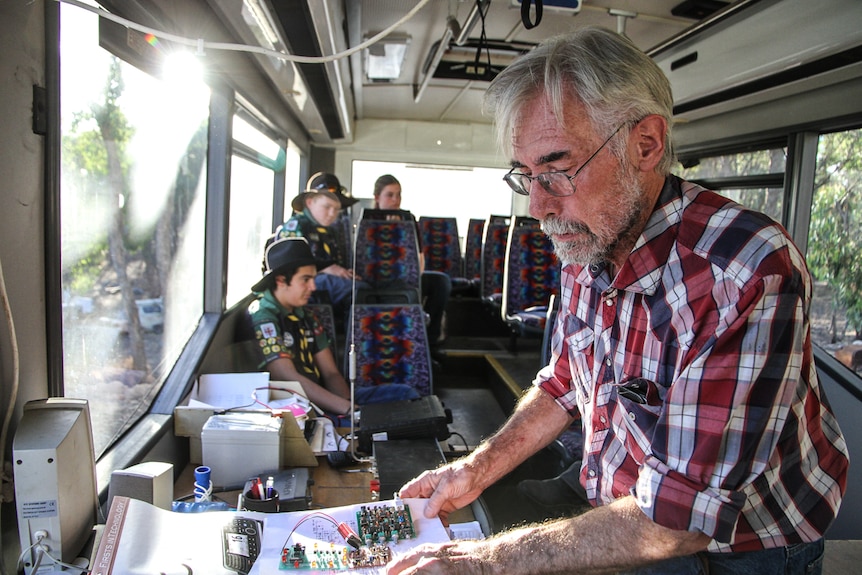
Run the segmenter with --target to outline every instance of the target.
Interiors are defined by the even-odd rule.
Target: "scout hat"
[[[351,195],[334,174],[323,172],[318,172],[309,179],[306,188],[306,192],[317,191],[328,191],[335,195],[339,200],[342,209],[352,206],[359,201]]]
[[[317,267],[317,263],[305,238],[295,237],[279,239],[269,244],[266,248],[264,258],[264,275],[257,283],[252,286],[251,290],[255,292],[261,292],[273,286],[275,276],[289,269],[296,269],[303,266],[313,265]]]

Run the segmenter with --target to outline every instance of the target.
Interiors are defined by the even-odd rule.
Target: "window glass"
[[[858,373],[862,372],[862,346],[859,342],[862,338],[862,255],[862,129],[820,135],[819,139],[808,245],[807,261],[815,281],[815,295],[811,312],[813,340]]]
[[[269,160],[273,162],[279,158],[282,152],[282,147],[276,142],[253,126],[238,115],[234,115],[232,130],[234,140],[242,143],[258,152],[260,160]]]
[[[786,148],[772,148],[725,155],[700,158],[697,164],[677,171],[680,176],[688,180],[705,181],[707,186],[725,196],[749,208],[766,214],[779,223],[783,223],[784,199],[784,191],[782,186],[769,187],[756,183],[758,176],[771,175],[784,175],[786,163]],[[752,185],[745,185],[745,179],[752,179]]]
[[[300,182],[301,168],[301,155],[299,150],[293,142],[288,142],[286,153],[285,174],[285,188],[284,193],[285,197],[284,206],[284,212],[282,216],[282,222],[287,221],[291,216],[293,212],[290,204],[292,199],[304,188],[305,182]]]
[[[266,239],[272,232],[272,217],[274,172],[268,168],[234,155],[231,166],[231,187],[229,221],[226,306],[231,307],[250,292],[250,288],[261,276],[263,249]]]
[[[770,174],[784,174],[786,162],[786,148],[773,148],[700,158],[697,164],[683,169],[681,174],[687,179],[709,179]]]
[[[487,219],[491,214],[508,215],[512,214],[512,192],[502,178],[508,169],[428,165],[365,161],[354,161],[351,179],[353,186],[351,191],[354,197],[367,199],[368,205],[373,205],[374,183],[379,176],[389,173],[398,179],[402,187],[402,209],[411,211],[417,219],[422,216],[435,217],[455,217],[462,243],[471,218]]]
[[[169,57],[159,79],[134,68],[99,47],[97,15],[61,4],[61,28],[75,33],[62,34],[61,67],[62,166],[61,171],[61,233],[63,312],[64,394],[89,401],[97,457],[147,410],[200,318],[203,308],[203,274],[207,119],[209,93],[193,58]]]

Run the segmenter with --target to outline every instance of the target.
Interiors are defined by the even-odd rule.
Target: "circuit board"
[[[383,544],[390,542],[396,545],[399,541],[412,539],[415,535],[415,529],[409,506],[396,504],[390,505],[361,506],[356,515],[360,538],[367,546],[374,543]]]
[[[341,546],[333,544],[314,544],[310,550],[301,544],[297,543],[283,550],[279,570],[344,570],[384,566],[392,559],[392,553],[388,545],[375,544],[357,549],[347,546]]]
[[[409,507],[401,503],[397,498],[393,504],[365,505],[360,507],[356,514],[356,520],[359,531],[358,535],[343,523],[338,524],[337,530],[346,540],[350,534],[351,545],[338,544],[325,541],[329,536],[318,530],[315,542],[306,544],[295,542],[284,546],[279,566],[279,570],[321,570],[336,571],[385,566],[391,559],[393,553],[390,546],[402,541],[414,538],[416,533]]]

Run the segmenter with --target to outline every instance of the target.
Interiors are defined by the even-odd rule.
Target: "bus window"
[[[177,73],[156,78],[116,58],[99,46],[98,20],[95,14],[61,5],[62,40],[61,51],[62,166],[61,171],[61,252],[62,256],[64,395],[89,400],[97,457],[127,428],[146,412],[202,314],[206,154],[209,90],[194,72],[194,59],[169,58]]]
[[[813,340],[858,373],[862,372],[860,361],[862,333],[862,262],[862,128],[820,135],[818,146],[813,198],[809,231],[807,261],[815,280],[815,302],[811,311]]]
[[[226,307],[232,306],[249,293],[249,287],[260,278],[263,247],[266,239],[271,233],[271,211],[273,195],[274,175],[272,170],[233,154],[231,165],[231,190],[229,216]]]
[[[684,165],[688,166],[677,173],[685,179],[697,182],[747,207],[764,213],[779,223],[783,223],[784,201],[783,183],[786,161],[786,148],[778,147],[767,149],[700,158],[695,162],[683,160]]]
[[[403,193],[402,209],[411,211],[417,219],[422,216],[435,217],[444,216],[455,217],[462,243],[467,231],[470,218],[486,219],[492,214],[508,215],[512,213],[512,192],[502,179],[508,169],[453,166],[445,166],[368,161],[353,161],[351,181],[353,197],[365,198],[373,204],[374,183],[379,176],[389,174],[395,176],[401,184]]]

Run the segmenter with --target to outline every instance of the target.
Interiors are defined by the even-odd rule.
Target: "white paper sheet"
[[[335,525],[329,520],[318,515],[322,512],[337,522],[345,522],[358,533],[356,514],[361,505],[325,509],[318,512],[312,510],[299,512],[272,514],[266,515],[261,553],[248,575],[282,575],[289,570],[279,570],[283,548],[294,543],[301,543],[310,549],[316,541],[321,546],[335,545],[340,548],[346,545],[343,537],[339,534]],[[416,533],[415,538],[389,545],[394,554],[402,553],[422,543],[435,542],[444,542],[449,540],[448,532],[438,518],[428,519],[424,518],[424,509],[427,503],[427,499],[404,499],[403,504],[409,506]],[[338,571],[330,570],[311,570],[305,569],[293,571],[299,573],[360,573],[364,575],[373,575],[386,572],[384,567]],[[367,506],[391,506],[395,503],[391,500],[363,504]]]

